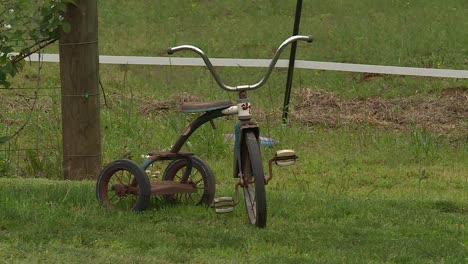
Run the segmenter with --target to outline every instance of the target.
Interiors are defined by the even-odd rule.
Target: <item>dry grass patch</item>
[[[464,134],[468,133],[468,87],[454,87],[445,89],[439,97],[416,97],[392,99],[377,98],[357,98],[350,101],[343,100],[333,93],[325,90],[305,88],[295,94],[294,110],[291,116],[293,120],[309,125],[323,125],[331,127],[337,127],[364,123],[397,130],[422,129],[441,134],[446,134],[454,132]]]

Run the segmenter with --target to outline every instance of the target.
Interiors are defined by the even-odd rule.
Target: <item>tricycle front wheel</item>
[[[243,187],[244,199],[247,214],[251,224],[255,224],[257,227],[264,228],[267,222],[267,210],[265,186],[265,179],[258,139],[256,137],[253,132],[246,132],[244,142],[241,147],[242,159],[242,170],[244,181]]]

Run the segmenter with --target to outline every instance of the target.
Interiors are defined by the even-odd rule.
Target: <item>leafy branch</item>
[[[0,14],[2,18],[0,22],[0,85],[9,88],[11,84],[8,80],[9,77],[14,77],[23,67],[23,60],[30,55],[43,49],[56,41],[59,37],[61,32],[66,32],[70,31],[70,25],[64,18],[66,10],[68,4],[76,4],[74,0],[37,0],[33,1],[29,0],[0,0]],[[17,56],[12,55],[13,52],[18,52]],[[18,43],[22,43],[21,47]]]
[[[46,47],[52,44],[58,40],[59,39],[56,38],[52,39],[45,39],[40,41],[42,42],[38,43],[37,43],[27,49],[30,51],[27,53],[21,53],[16,56],[12,57],[11,62],[14,65],[23,60],[31,55],[31,54],[36,53],[42,50]]]
[[[9,88],[11,84],[8,78],[13,78],[23,67],[25,58],[44,49],[59,39],[61,32],[69,32],[71,28],[70,24],[64,19],[66,10],[69,4],[76,5],[76,0],[0,0],[0,87]],[[0,144],[6,143],[22,131],[30,118],[20,128],[10,136],[0,136]],[[17,55],[13,55],[16,51]]]

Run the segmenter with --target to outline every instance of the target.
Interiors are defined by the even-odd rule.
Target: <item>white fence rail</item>
[[[321,70],[374,73],[399,75],[418,76],[434,77],[455,78],[468,79],[468,70],[457,70],[445,69],[423,68],[389,66],[358,64],[326,62],[296,60],[294,68]],[[117,64],[140,65],[165,65],[188,66],[204,66],[203,60],[199,58],[165,57],[150,57],[128,56],[110,56],[102,55],[98,57],[101,64]],[[213,66],[234,67],[266,67],[270,64],[270,59],[240,59],[218,58],[211,59]],[[46,62],[59,62],[59,54],[41,54],[41,61]],[[288,68],[288,60],[279,60],[276,67],[284,68]],[[32,61],[39,61],[39,54],[33,54],[28,59]]]

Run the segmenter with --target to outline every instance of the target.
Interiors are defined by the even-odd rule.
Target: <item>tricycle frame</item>
[[[131,209],[139,211],[147,208],[150,194],[173,198],[176,194],[183,194],[189,195],[197,192],[199,188],[198,183],[203,181],[203,194],[197,204],[213,205],[217,212],[228,211],[217,206],[234,206],[240,201],[225,197],[218,199],[219,203],[214,199],[215,185],[214,174],[205,162],[191,152],[180,152],[183,146],[194,132],[205,123],[210,122],[214,126],[212,120],[224,116],[237,114],[239,121],[235,128],[234,160],[233,177],[240,179],[236,185],[236,196],[239,185],[243,189],[245,206],[250,223],[260,227],[265,227],[267,216],[265,186],[272,177],[272,161],[288,161],[283,164],[289,163],[297,158],[296,154],[276,155],[269,163],[269,176],[265,177],[261,156],[259,134],[259,126],[252,120],[251,103],[247,96],[247,91],[256,89],[265,84],[279,58],[279,55],[286,45],[292,42],[300,40],[312,42],[312,36],[293,36],[284,41],[277,50],[263,78],[258,82],[252,85],[229,86],[223,83],[210,61],[202,50],[194,46],[184,45],[168,49],[169,54],[183,50],[190,50],[200,55],[219,86],[223,89],[229,91],[238,91],[238,98],[236,106],[229,101],[223,101],[204,103],[188,103],[182,106],[182,111],[189,113],[202,113],[185,128],[169,151],[156,151],[149,153],[141,165],[129,160],[122,159],[114,161],[105,167],[98,178],[96,192],[99,202],[107,207],[113,207],[111,200],[117,196],[116,204],[126,197],[134,197],[131,201]],[[156,161],[171,161],[163,175],[162,180],[150,183],[149,178],[145,171]],[[117,177],[117,183],[112,183],[113,176],[120,172],[130,175],[124,184],[122,175]],[[194,168],[203,176],[198,182],[191,179]],[[184,167],[184,171],[179,181],[175,181],[176,173]]]

